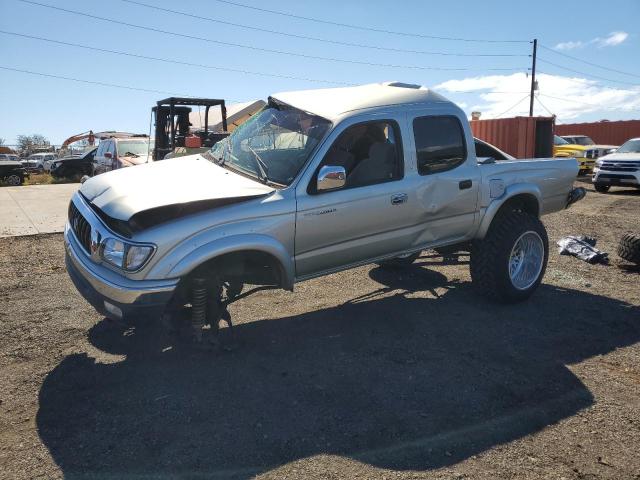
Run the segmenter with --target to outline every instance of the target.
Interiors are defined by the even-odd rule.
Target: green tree
[[[49,140],[44,136],[40,134],[34,134],[30,135],[18,135],[17,139],[18,147],[21,152],[27,152],[36,147],[45,147],[50,145]]]

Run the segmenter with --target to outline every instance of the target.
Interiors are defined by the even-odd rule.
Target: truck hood
[[[146,227],[195,211],[238,202],[265,195],[272,192],[274,188],[252,180],[217,165],[199,155],[189,156],[149,163],[132,167],[119,169],[99,175],[88,180],[82,185],[80,192],[88,201],[102,213],[111,219],[122,222],[128,222],[135,216],[139,217],[145,212],[155,212],[156,221],[139,222],[138,228]],[[130,230],[136,230],[135,225]]]
[[[133,166],[148,163],[152,161],[151,155],[142,155],[138,156],[126,155],[122,156],[122,154],[119,158],[121,162],[122,162],[124,166]]]
[[[607,161],[640,161],[640,153],[636,152],[631,152],[629,153],[614,153],[603,156],[598,160]]]

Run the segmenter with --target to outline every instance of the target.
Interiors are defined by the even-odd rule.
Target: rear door
[[[471,237],[475,225],[480,178],[480,173],[475,154],[474,142],[468,128],[464,127],[466,119],[458,114],[436,113],[426,115],[422,112],[410,112],[408,120],[411,131],[412,153],[416,162],[415,183],[416,202],[412,206],[415,216],[414,221],[422,226],[421,236],[414,242],[421,245],[453,243],[467,240]]]

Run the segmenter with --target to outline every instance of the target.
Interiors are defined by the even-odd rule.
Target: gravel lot
[[[265,291],[233,306],[232,314],[238,325],[239,346],[232,352],[214,353],[190,349],[151,324],[128,328],[103,319],[82,300],[66,276],[61,234],[0,239],[0,477],[7,478],[333,478],[640,479],[640,272],[626,267],[615,257],[616,242],[625,231],[640,231],[640,192],[616,190],[606,196],[594,193],[568,211],[544,217],[552,244],[565,234],[589,234],[598,237],[598,246],[612,255],[611,266],[590,265],[552,251],[543,287],[527,302],[513,307],[490,304],[472,292],[465,256],[452,263],[425,254],[415,267],[394,272],[368,266],[300,284],[294,293]]]

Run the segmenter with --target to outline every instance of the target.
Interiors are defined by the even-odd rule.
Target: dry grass
[[[76,183],[79,181],[79,177],[65,178],[55,178],[49,173],[44,172],[42,173],[31,173],[29,177],[25,179],[24,185],[36,185],[57,184]],[[0,180],[0,187],[4,187],[11,186]]]

